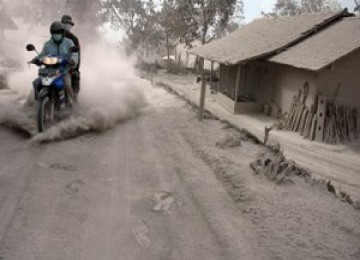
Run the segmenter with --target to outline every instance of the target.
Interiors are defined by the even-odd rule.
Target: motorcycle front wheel
[[[47,115],[48,109],[51,113],[51,103],[49,97],[45,97],[39,100],[38,108],[37,119],[38,132],[43,132],[49,127],[51,122],[48,117],[48,113]]]

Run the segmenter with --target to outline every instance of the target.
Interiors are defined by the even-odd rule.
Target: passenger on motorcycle
[[[70,48],[75,46],[73,42],[69,39],[65,38],[65,28],[61,22],[56,21],[52,23],[50,27],[51,39],[46,42],[40,54],[36,58],[32,60],[32,64],[33,63],[37,64],[39,60],[43,57],[48,56],[53,56],[60,57],[68,62],[63,69],[64,77],[64,81],[67,98],[69,107],[73,105],[73,92],[71,80],[71,76],[69,70],[76,67],[78,62],[78,54],[70,51]],[[34,84],[38,84],[35,80]]]
[[[65,37],[73,41],[78,50],[78,61],[77,65],[71,72],[72,87],[74,92],[74,100],[76,101],[80,88],[80,62],[81,58],[80,49],[80,43],[78,38],[75,34],[71,32],[72,27],[75,25],[70,15],[63,15],[61,19],[62,24],[64,25],[65,31]]]

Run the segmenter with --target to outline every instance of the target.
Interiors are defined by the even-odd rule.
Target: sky
[[[261,17],[261,11],[270,11],[273,7],[276,1],[277,0],[243,0],[244,2],[244,7],[245,19],[246,23],[250,22],[254,19],[260,17]],[[355,5],[354,0],[339,0],[339,1],[343,8],[348,8],[349,12],[353,12]]]

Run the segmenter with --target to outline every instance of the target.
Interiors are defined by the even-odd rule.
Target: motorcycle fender
[[[53,82],[55,78],[56,77],[42,77],[41,79],[43,87],[44,86],[50,86]]]

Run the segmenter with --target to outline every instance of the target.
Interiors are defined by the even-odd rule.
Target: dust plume
[[[32,59],[37,54],[33,52],[26,52],[25,45],[32,42],[40,52],[44,43],[50,38],[49,27],[52,19],[59,20],[66,8],[63,1],[46,1],[46,5],[40,5],[35,1],[31,1],[24,5],[23,1],[13,0],[5,0],[6,6],[18,29],[5,31],[6,41],[1,41],[1,47],[12,59],[16,60],[18,66],[7,73],[7,89],[0,89],[0,125],[4,124],[24,129],[34,135],[33,141],[46,141],[59,140],[75,136],[90,131],[104,131],[127,119],[136,116],[139,110],[146,103],[143,87],[145,83],[138,78],[134,68],[135,60],[126,56],[118,45],[109,45],[100,39],[105,37],[100,34],[98,21],[88,20],[95,17],[96,13],[91,4],[77,3],[73,2],[68,6],[68,10],[75,20],[74,32],[80,37],[80,43],[82,47],[81,74],[81,88],[79,96],[79,104],[73,108],[72,115],[58,122],[43,134],[37,134],[36,127],[36,105],[32,91],[32,82],[37,76],[37,67],[33,65],[29,68],[26,62]],[[40,12],[44,16],[34,17],[36,12]],[[27,13],[27,10],[34,10],[34,13]],[[83,32],[92,32],[91,36]]]
[[[36,135],[33,140],[37,142],[44,142],[64,139],[76,136],[85,132],[94,131],[100,132],[113,127],[117,124],[125,120],[136,116],[140,108],[144,106],[146,102],[143,86],[145,83],[140,80],[136,75],[134,67],[134,60],[125,55],[118,46],[113,46],[103,42],[99,41],[96,43],[92,43],[82,49],[81,83],[81,87],[78,106],[74,107],[72,115],[66,119],[58,122],[44,133]],[[1,108],[0,109],[0,124],[6,124],[25,129],[32,133],[35,133],[35,110],[36,108],[32,91],[32,82],[36,77],[37,73],[37,69],[34,65],[30,68],[25,65],[23,68],[9,75],[7,84],[10,89],[0,91]],[[19,58],[22,64],[26,64],[26,60],[30,60],[36,53],[31,53],[27,54],[25,50],[23,56]],[[36,44],[37,49],[41,49],[42,44]],[[24,50],[25,42],[23,40],[24,45],[20,47]],[[35,39],[26,42],[36,42]]]
[[[58,140],[75,136],[85,132],[94,131],[100,132],[113,127],[117,124],[125,120],[136,116],[138,112],[145,104],[145,96],[141,81],[135,75],[134,67],[132,61],[118,50],[104,43],[97,43],[85,48],[83,52],[81,82],[81,89],[79,99],[79,107],[74,109],[75,114],[68,119],[60,122],[45,132],[34,137],[34,141],[40,142]]]

